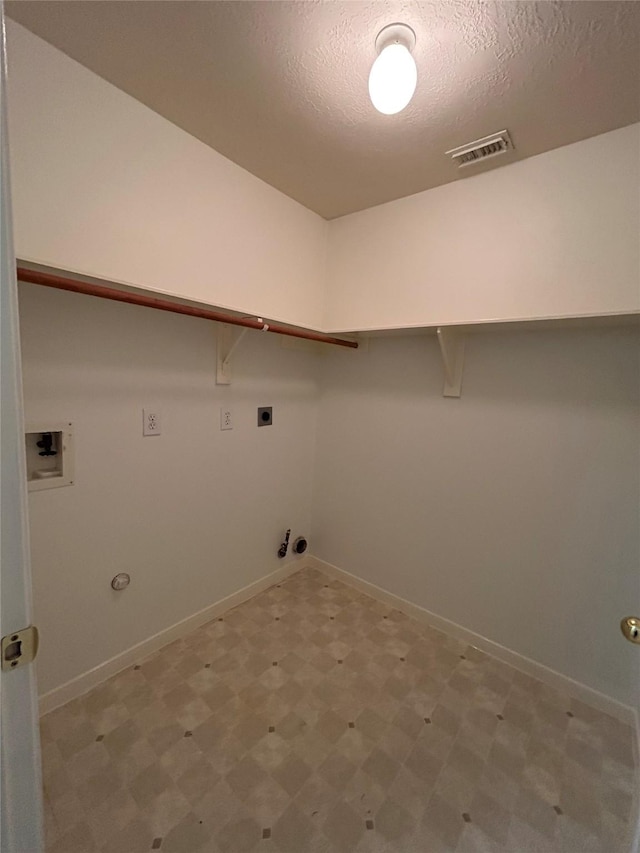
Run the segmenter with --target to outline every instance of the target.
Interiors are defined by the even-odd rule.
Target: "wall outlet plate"
[[[232,410],[228,407],[220,407],[220,430],[229,430],[233,429],[233,415]]]
[[[143,411],[143,436],[161,435],[161,427],[160,414],[158,408],[145,408]]]
[[[272,407],[258,407],[257,421],[258,427],[272,425],[273,421],[272,411]]]

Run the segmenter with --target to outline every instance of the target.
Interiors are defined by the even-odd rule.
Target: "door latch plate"
[[[37,654],[39,642],[39,636],[37,628],[33,625],[12,633],[2,638],[1,645],[1,655],[2,671],[12,670],[24,665],[32,662],[35,658]]]

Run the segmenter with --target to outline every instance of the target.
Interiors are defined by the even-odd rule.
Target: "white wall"
[[[8,21],[9,109],[15,240],[17,258],[50,266],[305,326],[322,327],[327,222],[239,167],[16,24]]]
[[[630,127],[327,224],[13,23],[9,23],[10,111],[17,254],[26,260],[295,323],[334,330],[640,311],[638,159],[640,126]],[[619,639],[618,621],[637,597],[638,532],[637,362],[630,332],[563,331],[475,336],[469,343],[462,399],[444,401],[436,339],[374,340],[371,352],[327,352],[318,457],[313,549],[317,555],[626,703],[637,652]],[[36,617],[44,635],[39,667],[41,691],[47,691],[274,569],[280,532],[287,526],[309,533],[316,394],[314,356],[281,348],[277,339],[251,333],[235,359],[237,378],[230,388],[215,387],[214,327],[205,322],[26,286],[21,287],[27,420],[73,420],[76,431],[76,485],[31,495]],[[163,436],[141,438],[141,408],[152,403],[163,410]],[[237,426],[230,434],[218,431],[219,405],[232,399]],[[116,571],[130,571],[134,583],[124,595],[113,594],[108,583]],[[274,404],[275,427],[257,431],[255,407]],[[330,232],[327,307],[323,295],[327,228]]]
[[[328,223],[204,145],[15,23],[9,22],[9,107],[16,248],[20,259],[308,327],[336,331],[640,311],[640,125],[634,125]]]
[[[76,485],[30,494],[35,610],[43,640],[38,667],[43,694],[282,565],[274,555],[285,527],[310,535],[313,554],[629,705],[638,700],[631,687],[638,652],[620,636],[618,620],[640,606],[638,579],[639,549],[638,338],[630,329],[477,334],[469,338],[462,398],[442,398],[442,368],[434,336],[371,340],[369,350],[349,351],[327,348],[318,363],[314,352],[283,349],[279,337],[250,332],[234,357],[235,380],[230,387],[215,386],[215,324],[23,284],[20,290],[27,421],[74,422],[76,437]],[[141,408],[149,404],[161,408],[163,435],[147,439],[141,436]],[[231,400],[236,426],[232,432],[219,432],[219,407]],[[108,584],[118,570],[132,574],[132,586],[124,593],[113,593]],[[274,405],[274,427],[256,428],[256,406]],[[318,364],[322,373],[317,447]]]
[[[544,318],[640,311],[640,123],[472,177],[332,221],[329,226],[328,278],[325,326],[331,331],[426,326],[496,320]]]
[[[74,486],[30,493],[35,618],[42,640],[38,662],[39,692],[44,693],[283,565],[275,554],[285,528],[291,526],[294,533],[310,535],[311,480],[317,396],[314,355],[282,348],[280,337],[249,331],[233,358],[235,378],[231,386],[215,386],[215,323],[21,284],[20,295],[26,422],[72,421],[75,429],[76,467]],[[162,436],[142,438],[142,407],[158,406],[162,415]],[[230,402],[236,423],[233,431],[219,431],[219,407]],[[111,578],[122,570],[133,577],[129,590],[117,593],[110,588]],[[256,408],[262,405],[274,406],[274,424],[258,429]]]
[[[425,336],[372,340],[370,352],[329,352],[324,359],[314,500],[314,555],[473,631],[629,705],[637,704],[637,649],[623,640],[618,621],[640,607],[639,550],[640,478],[638,334],[628,330],[560,331],[478,334],[468,338],[462,398],[442,398],[443,377],[436,338]]]

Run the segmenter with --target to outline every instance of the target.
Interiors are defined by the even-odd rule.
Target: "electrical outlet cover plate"
[[[220,407],[220,430],[229,430],[233,429],[233,415],[232,410],[228,407]]]
[[[257,421],[258,427],[272,425],[273,421],[272,412],[272,407],[259,407]]]
[[[159,411],[155,408],[145,408],[143,411],[143,436],[161,435],[161,424]]]

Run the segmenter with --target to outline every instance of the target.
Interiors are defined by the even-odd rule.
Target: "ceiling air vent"
[[[450,150],[446,152],[456,164],[460,168],[503,154],[514,148],[507,129],[475,141]]]

